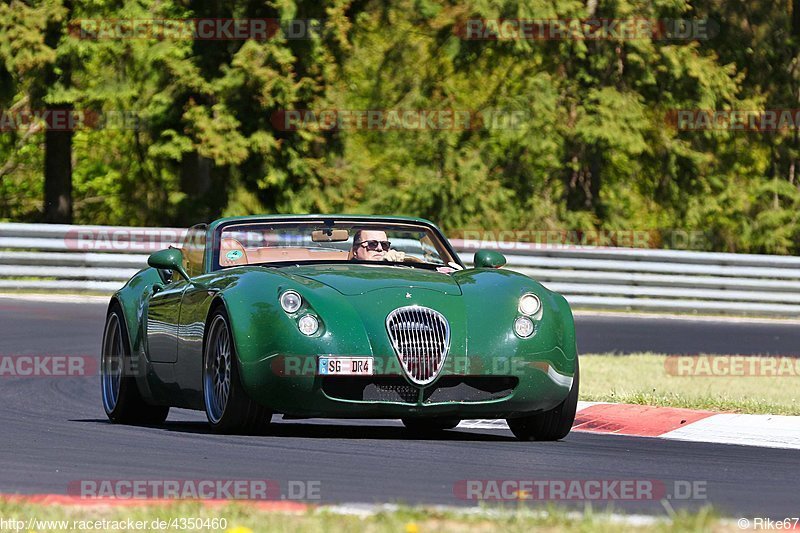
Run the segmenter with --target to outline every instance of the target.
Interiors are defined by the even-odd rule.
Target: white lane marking
[[[719,414],[697,421],[685,427],[662,434],[661,438],[676,440],[726,444],[733,444],[763,447],[793,449],[800,449],[800,417],[796,416],[729,414]]]
[[[789,449],[800,449],[800,416],[760,415],[721,413],[699,420],[681,428],[668,432],[657,437],[665,439],[720,444],[731,444],[758,447]],[[497,420],[463,420],[458,427],[464,429],[497,429],[508,430],[508,425],[504,419]],[[578,402],[578,412],[593,405],[602,404],[608,402]]]
[[[468,419],[466,420],[462,420],[457,427],[464,429],[509,429],[505,419]],[[608,403],[606,402],[592,402],[578,401],[577,412],[593,405]]]
[[[504,419],[490,420],[470,419],[463,420],[458,424],[457,428],[468,429],[510,429]]]
[[[425,505],[413,508],[429,510],[440,513],[448,513],[456,516],[496,518],[517,517],[527,517],[544,519],[550,516],[549,511],[533,508],[523,508],[515,507],[514,509],[490,508],[476,506],[464,507],[441,505]],[[382,512],[394,512],[400,509],[398,505],[390,504],[346,503],[335,505],[324,505],[313,509],[317,513],[328,513],[366,518]],[[601,520],[605,519],[610,523],[641,527],[662,524],[671,525],[672,521],[669,517],[648,515],[611,513],[596,512],[596,518]],[[567,518],[577,521],[585,519],[585,514],[577,511],[571,511],[566,513]],[[723,520],[724,525],[729,521]]]

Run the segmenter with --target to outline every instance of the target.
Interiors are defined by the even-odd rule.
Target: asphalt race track
[[[800,323],[777,323],[773,321],[752,321],[742,318],[731,321],[683,318],[640,318],[632,315],[596,316],[585,316],[581,314],[575,317],[579,353],[626,353],[648,351],[677,355],[718,354],[733,355],[759,355],[800,356]]]
[[[475,505],[454,495],[454,487],[460,480],[601,480],[616,479],[659,480],[670,493],[675,481],[696,481],[705,487],[707,499],[671,499],[667,505],[677,509],[711,504],[730,516],[786,518],[798,515],[800,500],[796,487],[798,451],[574,433],[558,443],[519,443],[508,432],[497,430],[456,430],[434,439],[412,439],[397,421],[281,421],[279,417],[268,435],[255,437],[217,436],[207,433],[204,414],[174,409],[165,427],[151,428],[115,426],[107,422],[100,401],[98,377],[0,377],[0,493],[68,493],[68,483],[88,479],[271,479],[286,487],[290,480],[319,481],[322,503],[407,503]],[[796,324],[732,322],[697,322],[685,320],[578,316],[579,347],[581,352],[626,352],[648,350],[670,353],[752,353],[800,355],[800,335]],[[33,302],[0,298],[0,355],[99,355],[105,305]],[[665,514],[663,500],[617,502],[614,507],[633,512]]]

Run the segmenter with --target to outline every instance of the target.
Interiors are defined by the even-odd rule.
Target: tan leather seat
[[[249,256],[252,263],[261,263],[295,261],[322,260],[329,260],[342,261],[348,259],[348,252],[341,250],[323,250],[317,251],[313,249],[306,248],[286,247],[262,247],[250,251]]]

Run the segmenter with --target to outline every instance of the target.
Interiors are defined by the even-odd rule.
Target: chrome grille
[[[450,336],[450,330],[448,322],[442,314],[430,308],[419,306],[407,306],[391,311],[386,320],[387,329],[394,349],[407,376],[416,384],[423,385],[430,383],[435,379],[442,367],[449,348]]]

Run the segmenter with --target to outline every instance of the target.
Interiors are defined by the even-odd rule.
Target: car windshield
[[[216,243],[217,251],[215,258],[216,268],[226,268],[246,265],[320,263],[350,262],[391,264],[451,271],[460,269],[462,266],[440,234],[427,226],[410,222],[352,221],[329,221],[316,220],[310,221],[237,223],[224,226]]]

